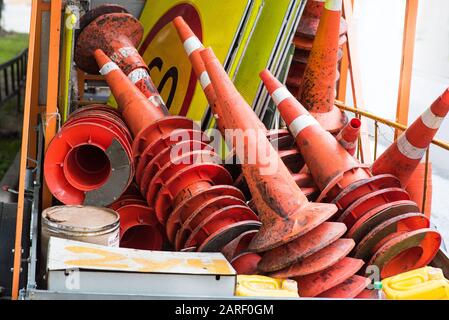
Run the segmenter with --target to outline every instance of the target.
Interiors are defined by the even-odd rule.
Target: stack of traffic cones
[[[398,141],[391,146],[381,158],[389,160],[383,168],[387,168],[392,163],[390,170],[377,171],[374,177],[369,168],[361,164],[344,149],[329,132],[323,129],[320,125],[294,97],[267,71],[263,71],[261,76],[268,90],[274,99],[283,118],[294,136],[305,161],[316,183],[322,191],[318,201],[335,203],[340,210],[332,219],[344,223],[348,229],[347,236],[355,240],[357,245],[352,252],[353,257],[363,259],[368,266],[373,265],[378,267],[382,278],[424,266],[431,261],[439,249],[441,238],[439,233],[429,228],[429,220],[422,214],[418,213],[419,209],[400,184],[407,177],[411,166],[418,163],[442,119],[449,110],[449,95],[448,91],[433,104],[431,108],[406,131]],[[373,169],[378,168],[383,159],[379,159]],[[403,167],[407,162],[408,166]]]
[[[120,247],[147,250],[162,250],[164,242],[164,233],[162,228],[157,219],[153,209],[149,207],[141,195],[136,184],[134,182],[118,200],[108,206],[120,215]]]
[[[299,95],[299,91],[313,45],[315,37],[316,38],[321,16],[324,9],[325,0],[310,0],[307,3],[297,29],[293,42],[295,50],[292,62],[287,79],[287,87],[293,95],[297,97]],[[347,26],[344,19],[340,17],[339,37],[338,61],[342,60],[343,54],[342,46],[347,42],[346,36]],[[335,81],[338,81],[339,76],[337,70]],[[338,70],[338,64],[334,67]],[[336,26],[332,26],[333,29]]]
[[[132,154],[136,170],[136,180],[149,208],[163,227],[169,241],[179,250],[218,251],[229,242],[245,231],[258,229],[260,225],[257,217],[245,203],[243,194],[236,188],[231,186],[233,177],[219,164],[221,160],[207,145],[208,139],[194,122],[184,117],[168,116],[164,103],[149,77],[148,68],[136,49],[143,36],[143,28],[140,22],[119,6],[104,5],[91,10],[84,16],[76,42],[75,60],[80,68],[87,72],[99,72],[104,75],[119,106],[119,110],[122,114],[133,136]]]
[[[225,128],[219,115],[224,113],[217,102],[217,96],[211,82],[204,63],[201,57],[201,53],[204,49],[203,45],[186,23],[182,17],[178,17],[173,20],[173,24],[177,31],[207,99],[217,122],[217,126],[223,137],[225,136]],[[262,123],[259,121],[255,123],[265,132],[267,137],[277,149],[280,157],[294,177],[297,184],[309,198],[317,197],[319,192],[310,175],[300,172],[304,164],[291,136],[287,130],[277,130],[267,131]],[[258,231],[247,231],[223,248],[223,252],[228,259],[239,274],[258,274],[257,265],[261,258],[258,254],[248,251],[248,244]],[[226,162],[228,168],[234,179],[234,185],[242,191],[247,199],[251,199],[251,194],[243,175],[234,150],[233,149]],[[177,218],[180,214],[173,214],[169,219],[169,221],[177,219],[179,225],[185,224],[185,220]],[[254,210],[253,201],[249,201],[250,205]],[[185,226],[180,229],[185,231]]]
[[[299,188],[279,156],[266,137],[266,130],[260,128],[258,117],[239,94],[210,48],[200,52],[217,97],[222,124],[226,129],[239,130],[248,133],[243,142],[244,150],[235,150],[242,163],[242,170],[253,198],[253,204],[259,214],[262,224],[260,231],[253,237],[248,250],[264,254],[258,265],[259,271],[278,277],[291,277],[303,282],[299,287],[299,294],[303,296],[344,297],[356,297],[367,285],[369,279],[354,275],[364,262],[345,256],[354,248],[354,241],[350,239],[339,239],[347,229],[342,223],[326,222],[338,209],[332,204],[310,203]],[[260,151],[255,158],[249,157],[253,147]],[[333,281],[328,281],[330,274]]]
[[[145,191],[145,197],[150,208],[154,209],[157,219],[164,227],[170,240],[176,244],[177,248],[202,251],[219,251],[227,244],[243,232],[257,229],[260,225],[257,217],[245,203],[243,196],[237,188],[230,186],[232,179],[228,172],[216,162],[220,160],[214,152],[205,148],[201,139],[203,134],[193,135],[200,131],[191,120],[177,116],[166,116],[145,97],[120,69],[100,48],[93,52],[101,73],[105,78],[134,137],[133,148],[133,155],[137,165],[143,168],[142,173],[150,172],[148,180],[140,180],[139,187],[141,192]],[[182,232],[177,225],[168,224],[168,218],[175,214],[190,222]]]
[[[104,105],[91,105],[80,109],[73,113],[49,144],[45,157],[44,166],[44,177],[50,192],[62,203],[70,205],[95,205],[106,206],[118,199],[131,183],[134,175],[132,151],[132,137],[120,114],[109,107]]]

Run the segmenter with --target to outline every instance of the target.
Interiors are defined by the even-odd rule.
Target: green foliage
[[[26,34],[0,32],[1,36],[0,37],[0,63],[6,62],[14,57],[28,46],[28,35]],[[1,179],[11,164],[20,148],[21,141],[20,138],[0,137],[0,179]],[[14,98],[13,100],[8,101],[2,106],[0,106],[0,116],[2,119],[13,118],[16,106]],[[0,0],[0,8],[3,1]]]
[[[22,141],[18,138],[0,138],[0,179],[3,177],[6,172],[13,161],[16,155],[20,148],[21,142]]]
[[[28,45],[28,34],[16,33],[7,33],[0,37],[0,64],[7,61],[11,59],[23,51]]]

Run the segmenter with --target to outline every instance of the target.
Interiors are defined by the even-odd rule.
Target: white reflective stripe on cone
[[[280,87],[273,92],[271,96],[276,105],[278,105],[283,101],[288,98],[294,98],[292,94],[284,87]]]
[[[292,122],[289,126],[289,128],[292,134],[295,138],[301,133],[301,131],[310,126],[315,125],[319,125],[319,124],[315,118],[309,114],[305,114],[299,116],[294,120]]]
[[[337,138],[337,139],[340,144],[341,145],[346,149],[351,149],[356,147],[356,143],[354,142],[349,142],[342,138]]]
[[[211,81],[209,77],[207,72],[205,71],[203,71],[200,76],[199,80],[202,88],[203,88],[203,91],[210,83],[211,85]]]
[[[103,65],[103,67],[99,70],[100,74],[104,76],[108,74],[112,71],[114,70],[118,70],[120,68],[114,62],[110,61]]]
[[[403,133],[397,140],[396,144],[400,152],[406,157],[413,160],[417,160],[421,159],[424,155],[427,149],[428,148],[419,148],[414,146],[408,141],[405,133]]]
[[[429,108],[421,115],[421,119],[425,125],[426,126],[431,129],[438,129],[444,119],[444,117],[440,117],[436,115],[432,112],[431,108]]]
[[[341,11],[342,9],[342,0],[327,0],[325,3],[325,7],[327,10],[334,11]]]
[[[128,76],[128,77],[134,85],[135,84],[141,80],[150,78],[149,77],[149,75],[146,69],[140,68],[133,70]]]
[[[130,56],[138,54],[138,52],[136,48],[132,47],[123,47],[118,50],[123,57],[126,58]]]
[[[190,55],[190,54],[196,50],[203,48],[203,46],[196,36],[192,36],[185,41],[183,45],[186,52],[189,57]]]
[[[159,94],[155,94],[157,95],[153,95],[149,97],[148,96],[148,100],[154,105],[158,107],[162,105],[166,106],[162,98]]]
[[[138,54],[138,51],[133,47],[123,47],[119,49],[110,56],[111,60],[119,64],[123,61],[122,60],[132,55],[134,55]]]

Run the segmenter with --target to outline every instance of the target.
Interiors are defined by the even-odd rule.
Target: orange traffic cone
[[[110,86],[112,93],[116,99],[124,118],[134,137],[140,136],[141,130],[146,128],[150,124],[164,117],[164,116],[159,110],[149,106],[146,99],[137,87],[127,85],[130,80],[121,72],[112,72],[120,70],[116,64],[112,62],[110,58],[106,56],[101,49],[97,49],[94,53],[94,56],[97,62],[101,67],[100,72],[105,78],[108,83],[115,84]],[[140,110],[145,106],[145,111]]]
[[[152,103],[133,84],[108,56],[99,48],[94,54],[101,71],[118,103],[124,118],[134,135],[133,154],[138,163],[144,161],[144,172],[151,171],[148,180],[142,179],[140,186],[141,191],[146,190],[145,196],[148,204],[154,209],[158,221],[168,230],[176,235],[179,230],[176,226],[168,227],[167,221],[172,212],[184,212],[188,210],[197,217],[190,219],[193,224],[188,226],[190,231],[188,238],[178,242],[178,248],[182,249],[187,245],[201,251],[220,251],[225,245],[244,232],[259,228],[260,224],[256,215],[242,200],[243,196],[239,190],[231,186],[232,178],[225,168],[215,162],[220,158],[214,152],[204,147],[201,141],[202,135],[195,137],[190,136],[195,126],[192,120],[179,116],[164,116],[154,110]],[[194,147],[185,149],[179,148],[181,144]],[[179,135],[183,137],[180,141],[173,139]],[[179,151],[172,154],[173,148]],[[143,186],[143,181],[148,184]]]
[[[50,191],[57,199],[65,204],[80,205],[107,205],[115,201],[126,189],[134,177],[132,150],[132,137],[126,125],[118,112],[107,106],[94,104],[79,109],[72,113],[67,121],[51,141],[45,154],[44,169],[44,177]]]
[[[426,167],[426,163],[420,163],[410,177],[409,181],[406,188],[407,192],[409,193],[412,200],[417,203],[418,207],[422,210],[426,217],[430,219],[431,214],[432,196],[432,164],[430,161],[428,164],[427,180],[425,175]],[[426,200],[423,210],[424,192],[424,186],[426,184],[425,196]]]
[[[252,203],[256,208],[263,223],[261,230],[253,237],[248,249],[260,252],[270,251],[265,253],[261,260],[256,255],[251,263],[258,261],[258,270],[278,270],[285,277],[293,277],[312,274],[330,268],[345,257],[354,246],[354,241],[350,239],[338,239],[345,229],[344,225],[337,223],[322,223],[336,211],[334,205],[322,206],[315,203],[310,203],[297,186],[294,180],[266,137],[266,133],[257,126],[258,118],[237,91],[224,70],[209,48],[201,53],[217,95],[218,102],[221,106],[223,123],[227,129],[238,129],[246,131],[252,130],[250,135],[243,141],[245,154],[238,152],[239,158],[245,160],[242,165],[243,173],[253,197]],[[261,154],[267,156],[268,161],[264,162],[261,157],[256,157],[255,163],[249,163],[247,154],[251,147],[261,150]],[[356,259],[343,261],[347,276],[353,276],[358,269],[353,263]],[[272,252],[282,254],[279,260],[268,259],[266,263],[261,262],[267,254],[273,256]],[[265,167],[264,163],[269,163],[273,171],[268,174],[264,171]],[[342,283],[346,278],[340,277],[335,283]],[[314,282],[309,284],[314,287]]]
[[[319,254],[325,248],[329,246],[343,236],[346,231],[346,227],[344,224],[335,222],[324,222],[324,223],[315,228],[311,231],[303,236],[282,246],[265,253],[259,265],[259,269],[264,272],[273,272],[287,268],[301,261],[306,261],[308,257],[312,256],[317,253]],[[352,250],[353,244],[349,250]]]
[[[358,139],[360,134],[361,122],[359,118],[352,118],[348,123],[339,133],[336,137],[337,141],[345,148],[350,155],[354,156],[357,146]]]
[[[262,227],[252,240],[249,249],[258,252],[263,252],[278,247],[295,239],[307,233],[325,221],[336,212],[335,205],[310,203],[296,184],[275,150],[266,138],[266,130],[261,130],[260,121],[253,111],[237,91],[232,82],[210,48],[200,52],[215,91],[222,114],[219,114],[226,129],[239,130],[244,132],[243,146],[242,150],[237,150],[237,154],[242,163],[242,170],[252,195],[254,204],[262,222]],[[258,151],[253,159],[249,158],[255,147]]]
[[[177,31],[186,52],[191,62],[193,68],[208,101],[214,115],[217,121],[217,127],[224,136],[224,129],[219,118],[217,109],[220,106],[216,104],[216,95],[202,59],[200,53],[204,49],[203,45],[180,15],[173,20],[173,24]]]
[[[188,55],[197,76],[210,105],[213,113],[217,121],[218,128],[224,137],[225,130],[218,115],[222,113],[219,109],[219,104],[216,103],[216,95],[201,57],[200,52],[204,49],[203,45],[187,24],[182,17],[179,16],[172,21],[184,46],[187,55]],[[281,158],[291,172],[297,174],[304,164],[291,136],[286,130],[271,130],[267,132],[267,136],[270,141],[276,147]],[[236,161],[232,161],[233,170],[235,171],[235,183],[242,191],[247,189],[246,183],[241,173],[240,167],[235,165]],[[307,190],[309,194],[317,194],[317,188],[313,186]],[[259,120],[258,125],[260,125],[262,130],[266,129]],[[235,157],[235,154],[230,154],[229,157]]]
[[[295,137],[298,146],[311,173],[322,192],[318,200],[325,200],[337,204],[340,210],[336,218],[340,222],[344,222],[350,231],[348,235],[358,234],[363,238],[359,243],[367,243],[370,235],[365,233],[379,226],[378,233],[379,237],[370,242],[368,257],[371,257],[370,264],[376,265],[380,268],[382,276],[389,275],[399,270],[404,271],[423,266],[430,262],[437,252],[439,248],[441,237],[438,232],[428,229],[417,223],[411,224],[401,234],[388,226],[394,225],[395,218],[401,214],[420,211],[415,204],[410,205],[410,198],[406,191],[400,188],[400,181],[393,176],[388,174],[372,176],[367,168],[362,165],[343,148],[329,132],[325,131],[313,117],[306,110],[268,70],[261,72],[261,77],[277,106],[282,117]]]
[[[420,162],[445,117],[449,110],[449,87],[443,94],[434,101],[430,108],[425,111],[406,131],[402,133],[399,137],[372,165],[372,171],[375,175],[386,173],[392,174],[400,179],[402,186],[406,186],[410,177]]]
[[[222,112],[219,110],[220,106],[216,102],[217,97],[210,80],[203,61],[201,57],[201,53],[204,49],[203,45],[180,15],[172,21],[182,42],[186,52],[192,64],[194,70],[198,78],[202,88],[211,107],[215,118],[217,119],[217,125],[221,133],[224,134],[224,128],[218,115]],[[262,122],[259,119],[258,124],[262,130],[266,130]]]
[[[299,23],[296,33],[297,34],[307,38],[313,38],[316,36],[319,24],[320,18],[323,12],[325,5],[326,0],[311,0],[313,1],[308,1],[304,9],[304,12]],[[347,26],[345,21],[342,17],[340,20],[340,33],[346,33]]]
[[[328,298],[351,299],[356,297],[370,284],[371,280],[367,278],[356,275],[354,275],[339,285],[317,296],[323,298]]]
[[[313,41],[316,35],[321,15],[324,9],[325,0],[312,0],[307,2],[300,20],[292,43],[295,45],[295,50],[286,82],[286,86],[294,96],[298,96],[301,83],[311,50],[313,45]],[[342,46],[347,40],[345,35],[347,31],[347,26],[345,20],[341,17],[340,30],[340,37],[338,57],[339,62],[343,56],[343,51]],[[337,79],[339,75],[337,71]]]
[[[311,38],[315,38],[316,34],[318,28],[320,17],[324,8],[325,0],[313,0],[307,2],[305,6],[304,11],[301,17],[296,33],[304,37]]]
[[[296,140],[298,146],[308,167],[318,186],[322,191],[321,199],[327,197],[328,200],[333,200],[345,188],[350,184],[361,179],[367,179],[371,177],[371,173],[366,166],[361,164],[344,149],[329,132],[323,130],[319,123],[288,91],[268,70],[263,70],[260,75],[268,91],[272,97],[282,116]]]
[[[338,50],[339,46],[341,9],[342,7],[342,0],[326,0],[310,56],[304,74],[299,91],[299,100],[316,119],[324,129],[332,133],[338,133],[343,127],[347,121],[346,115],[334,105],[335,95],[335,83],[337,76]]]
[[[168,111],[166,106],[153,83],[150,77],[148,67],[136,48],[142,40],[143,34],[143,25],[123,7],[119,5],[111,4],[104,4],[90,10],[80,18],[80,27],[76,35],[76,39],[74,60],[79,68],[88,73],[94,74],[98,73],[98,66],[93,58],[95,49],[101,49],[110,57],[149,100],[155,108],[159,109],[162,114],[168,115]]]
[[[297,282],[300,296],[305,297],[314,297],[337,286],[341,283],[355,274],[364,265],[362,260],[346,257],[335,265],[333,269],[328,269],[323,271],[295,279]],[[347,264],[353,266],[353,268],[346,268]]]
[[[139,190],[135,184],[131,184],[124,194],[117,200],[108,207],[117,212],[120,216],[120,247],[147,250],[162,250],[163,246],[163,236],[164,232],[155,215],[154,210],[150,208],[142,197]]]

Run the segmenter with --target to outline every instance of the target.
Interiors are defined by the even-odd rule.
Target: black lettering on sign
[[[159,84],[157,88],[159,92],[163,92],[162,91],[169,79],[171,79],[171,86],[168,97],[166,101],[166,105],[168,109],[171,107],[176,91],[178,80],[178,72],[177,68],[173,66],[166,71]],[[154,68],[156,68],[160,71],[162,71],[163,63],[162,59],[159,57],[157,57],[152,60],[148,66],[150,71]]]

